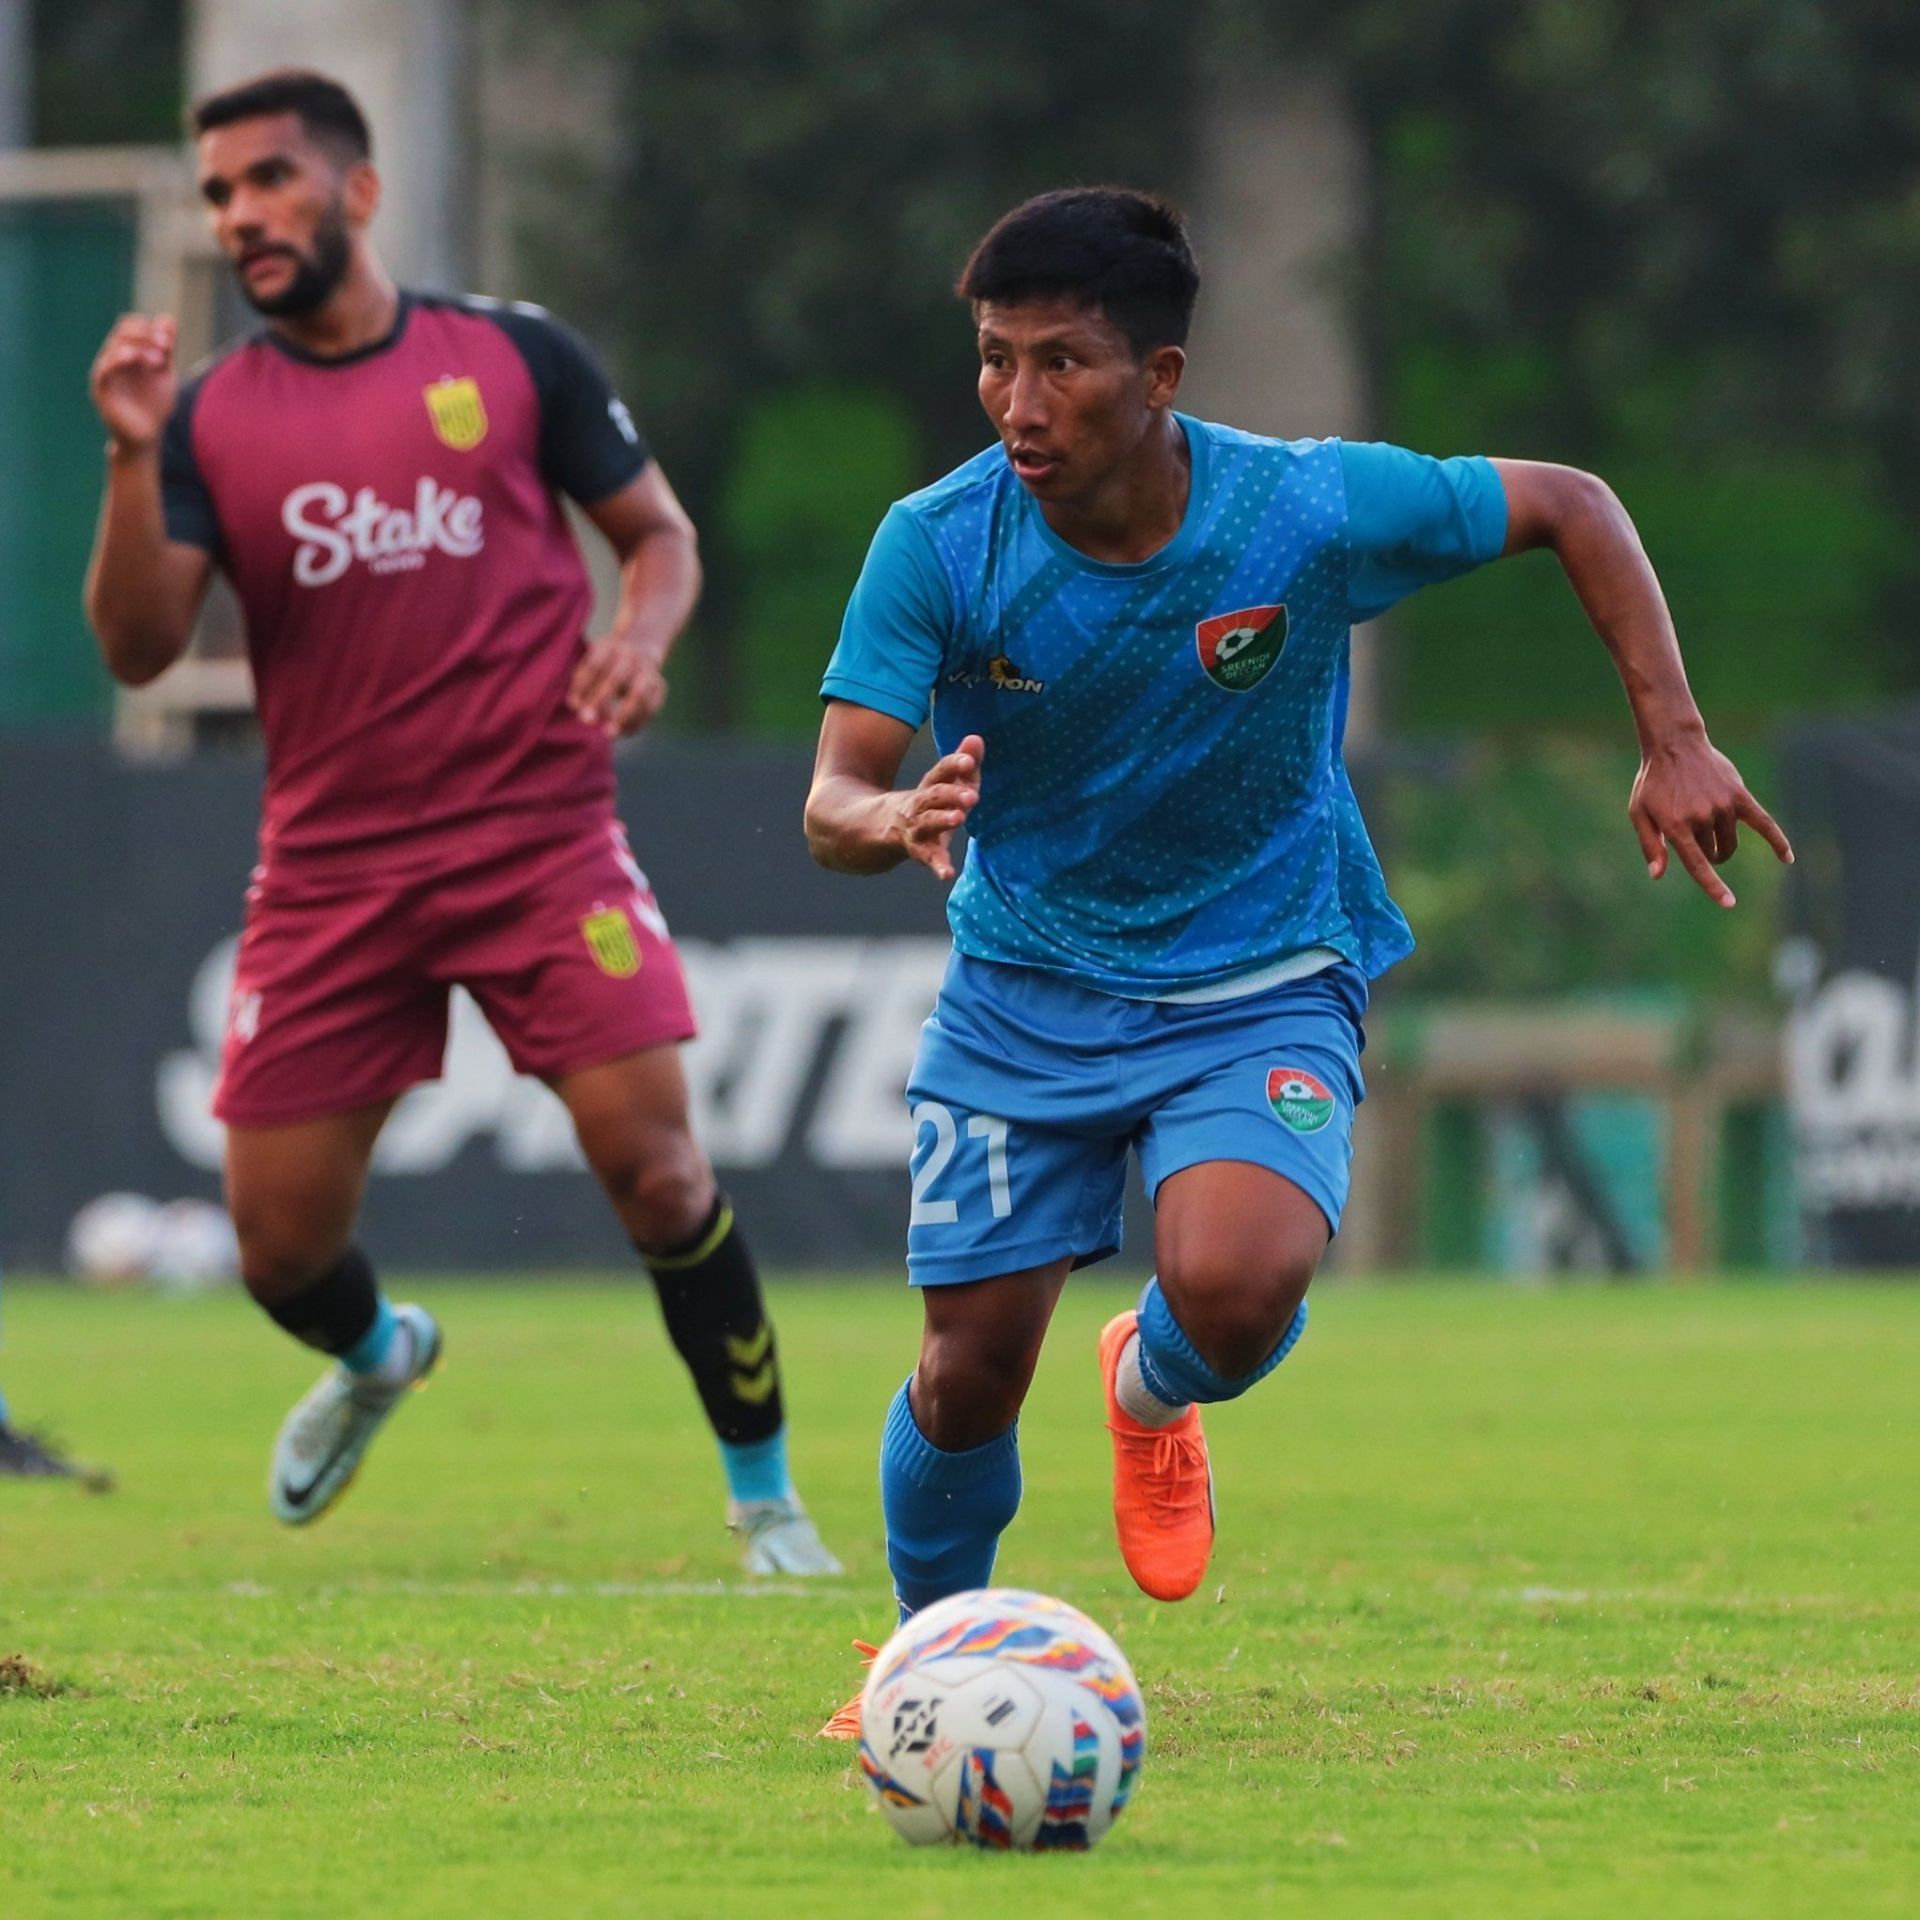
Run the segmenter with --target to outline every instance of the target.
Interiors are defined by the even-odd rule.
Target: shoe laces
[[[1164,1479],[1172,1487],[1195,1479],[1205,1480],[1208,1469],[1206,1451],[1194,1431],[1184,1423],[1174,1427],[1160,1430],[1155,1433],[1153,1461],[1156,1480]]]
[[[1209,1475],[1207,1454],[1194,1422],[1184,1419],[1167,1428],[1149,1429],[1133,1424],[1124,1428],[1110,1421],[1108,1430],[1136,1449],[1150,1449],[1149,1471],[1141,1477],[1141,1491],[1157,1517],[1171,1521],[1184,1519],[1194,1506],[1193,1486],[1197,1480],[1204,1495]]]
[[[727,1521],[728,1530],[752,1543],[770,1531],[807,1518],[804,1510],[791,1500],[739,1502],[738,1509]]]
[[[345,1433],[357,1390],[350,1386],[347,1392],[313,1396],[301,1409],[296,1419],[291,1436],[294,1448],[305,1455],[332,1447]]]

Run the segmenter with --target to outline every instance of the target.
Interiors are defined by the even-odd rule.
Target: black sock
[[[279,1326],[307,1345],[334,1356],[347,1352],[372,1329],[379,1313],[379,1290],[370,1264],[361,1249],[349,1247],[336,1264],[299,1292],[261,1305]]]
[[[689,1370],[713,1430],[722,1442],[747,1445],[772,1438],[783,1426],[783,1412],[776,1349],[752,1258],[724,1196],[719,1196],[702,1230],[678,1249],[640,1252],[657,1290],[670,1339]]]

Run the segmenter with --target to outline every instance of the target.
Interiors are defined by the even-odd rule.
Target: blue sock
[[[768,1438],[755,1442],[743,1443],[720,1440],[718,1444],[731,1497],[740,1503],[790,1499],[793,1489],[788,1466],[785,1426]]]
[[[951,1594],[985,1586],[991,1577],[999,1536],[1016,1513],[1022,1495],[1016,1425],[981,1446],[960,1452],[945,1452],[928,1443],[915,1422],[905,1384],[890,1406],[884,1429],[880,1464],[888,1559],[903,1617]]]
[[[336,1355],[340,1364],[355,1375],[368,1375],[378,1370],[387,1357],[399,1326],[398,1320],[383,1294],[377,1300],[376,1317],[371,1327],[352,1345]]]
[[[1149,1392],[1173,1407],[1193,1402],[1208,1404],[1233,1399],[1245,1393],[1280,1365],[1297,1342],[1306,1325],[1309,1312],[1304,1298],[1272,1352],[1251,1373],[1231,1380],[1216,1373],[1201,1356],[1174,1317],[1156,1276],[1149,1281],[1141,1297],[1138,1320],[1140,1375]]]

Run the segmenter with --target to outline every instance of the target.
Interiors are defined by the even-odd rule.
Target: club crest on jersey
[[[1285,604],[1245,608],[1216,615],[1196,624],[1195,639],[1200,662],[1209,679],[1217,686],[1232,692],[1246,691],[1263,679],[1282,655],[1288,631],[1288,618]]]
[[[617,979],[630,978],[640,970],[642,959],[631,923],[621,908],[597,908],[580,920],[580,930],[594,962],[604,974]]]
[[[435,433],[442,443],[455,451],[467,451],[477,446],[486,436],[489,424],[479,384],[475,378],[447,376],[425,387],[423,395]]]
[[[1331,1091],[1317,1076],[1298,1066],[1278,1066],[1269,1069],[1266,1086],[1267,1098],[1275,1116],[1281,1123],[1297,1134],[1312,1134],[1324,1129],[1332,1119],[1335,1102]]]

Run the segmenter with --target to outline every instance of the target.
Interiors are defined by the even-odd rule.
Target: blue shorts
[[[922,1037],[907,1092],[915,1128],[908,1261],[914,1285],[959,1283],[1015,1272],[1067,1258],[1084,1265],[1119,1250],[1127,1150],[1137,1151],[1150,1196],[1173,1173],[1205,1161],[1241,1161],[1269,1168],[1307,1192],[1337,1231],[1348,1188],[1353,1113],[1365,1092],[1359,1065],[1368,982],[1349,962],[1239,999],[1200,1006],[1131,1000],[1085,989],[1038,969],[982,961],[955,953]]]

